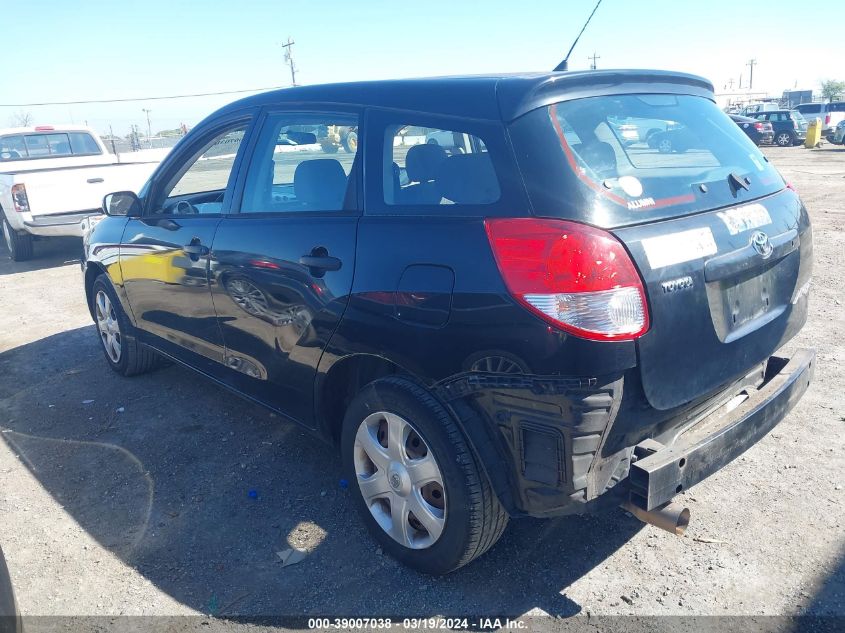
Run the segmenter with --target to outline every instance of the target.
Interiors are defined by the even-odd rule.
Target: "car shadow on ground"
[[[195,610],[220,616],[353,615],[522,614],[537,607],[554,616],[574,616],[582,607],[564,594],[568,586],[605,560],[642,528],[639,522],[618,510],[603,517],[513,521],[501,542],[482,559],[444,578],[432,578],[412,572],[380,553],[353,510],[349,491],[342,486],[336,451],[262,409],[229,394],[186,369],[175,366],[129,380],[113,374],[103,360],[92,325],[58,334],[0,354],[0,435],[65,512],[101,544],[167,594]],[[309,548],[310,554],[297,565],[283,566],[277,553],[289,547]]]
[[[20,262],[12,261],[9,256],[9,252],[4,242],[0,238],[0,276],[24,272],[41,270],[74,263],[79,263],[82,252],[82,242],[80,238],[68,237],[37,240],[34,245],[34,255],[31,260]]]

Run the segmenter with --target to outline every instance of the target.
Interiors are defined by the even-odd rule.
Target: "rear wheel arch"
[[[342,358],[334,363],[322,379],[318,381],[315,391],[316,417],[319,430],[335,444],[339,443],[345,412],[354,397],[368,384],[382,377],[401,374],[412,378],[412,374],[397,364],[385,358],[370,354],[355,354]]]
[[[494,425],[465,398],[451,398],[441,385],[428,385],[414,374],[398,364],[383,357],[369,354],[354,354],[336,362],[317,385],[315,397],[318,427],[323,435],[339,447],[344,417],[351,402],[362,389],[375,380],[389,376],[400,376],[411,381],[424,388],[443,404],[461,430],[474,456],[489,480],[496,497],[510,515],[519,514],[514,499],[506,460],[497,444]]]

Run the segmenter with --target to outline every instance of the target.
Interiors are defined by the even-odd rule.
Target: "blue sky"
[[[291,78],[279,43],[292,35],[300,84],[413,76],[551,69],[559,62],[594,5],[594,0],[516,1],[427,0],[423,2],[375,0],[344,1],[326,0],[241,0],[237,2],[182,0],[3,0],[3,30],[5,42],[1,56],[0,104],[172,95],[288,85]],[[753,85],[776,94],[794,86],[817,89],[821,78],[845,79],[845,38],[825,31],[825,24],[845,25],[845,2],[827,2],[822,25],[806,29],[804,5],[791,0],[769,0],[748,5],[726,0],[605,0],[570,58],[572,69],[588,68],[587,56],[597,51],[599,68],[643,67],[682,70],[704,75],[720,90],[730,79],[748,81],[747,60],[757,58]],[[153,131],[194,123],[238,95],[175,100],[45,107],[0,107],[0,127],[6,126],[17,111],[31,111],[35,123],[87,122],[103,133],[110,124],[123,135],[133,122],[146,129],[143,108],[150,108]]]

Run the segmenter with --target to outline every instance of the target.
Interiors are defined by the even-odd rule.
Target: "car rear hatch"
[[[636,338],[643,391],[655,409],[668,410],[711,394],[765,360],[799,330],[806,318],[806,296],[812,260],[812,239],[807,213],[798,197],[745,134],[706,97],[678,94],[628,94],[566,100],[536,110],[510,124],[515,148],[536,215],[573,220],[603,228],[620,240],[638,269],[646,291],[650,323],[648,331]],[[627,124],[665,119],[674,150],[668,153],[645,142],[631,144],[621,139],[611,121],[625,116]]]

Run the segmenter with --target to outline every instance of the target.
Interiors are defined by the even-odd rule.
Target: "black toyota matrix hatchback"
[[[445,573],[473,560],[496,542],[511,516],[547,517],[622,504],[645,521],[681,531],[689,514],[669,501],[746,450],[783,418],[810,384],[814,353],[776,354],[806,322],[813,240],[807,212],[796,194],[757,148],[714,103],[711,83],[696,76],[654,71],[599,71],[424,79],[297,87],[243,99],[216,112],[191,131],[167,157],[138,196],[121,191],[105,198],[106,217],[85,236],[85,291],[108,364],[121,375],[139,374],[170,358],[338,444],[346,479],[365,522],[382,547],[403,562],[430,573]],[[653,129],[684,133],[689,150],[664,154],[644,140]]]

